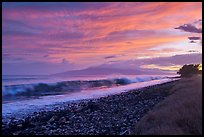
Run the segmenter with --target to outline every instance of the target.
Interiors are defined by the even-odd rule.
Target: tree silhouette
[[[199,70],[199,65],[201,64],[188,64],[190,65],[185,65],[178,71],[180,72],[176,72],[182,76],[180,77],[189,77],[193,75],[194,74],[201,74],[202,70]]]

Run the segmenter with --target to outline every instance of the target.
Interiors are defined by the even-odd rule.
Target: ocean
[[[38,109],[46,108],[47,106],[59,103],[70,101],[78,101],[84,99],[100,98],[101,97],[128,91],[128,90],[135,89],[162,83],[168,82],[173,80],[175,80],[169,77],[174,77],[177,75],[129,75],[127,76],[123,75],[101,76],[94,76],[66,78],[57,77],[45,75],[2,75],[2,116],[8,116],[13,114],[17,114],[19,112],[24,114],[29,113]]]

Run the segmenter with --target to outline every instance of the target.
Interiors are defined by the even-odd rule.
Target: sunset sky
[[[112,3],[106,2],[95,3],[91,2],[73,2],[60,2],[56,3],[50,2],[21,2],[17,3],[9,2],[2,3],[2,56],[3,74],[51,74],[71,70],[77,70],[95,66],[100,66],[128,68],[133,67],[143,69],[176,70],[185,63],[201,63],[202,49],[202,3],[200,2],[146,2],[116,2]]]

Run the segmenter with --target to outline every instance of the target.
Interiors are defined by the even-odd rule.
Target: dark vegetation
[[[192,64],[188,65],[184,65],[179,71],[178,74],[180,74],[182,79],[177,82],[174,87],[167,91],[172,94],[167,98],[163,101],[156,105],[153,110],[149,111],[136,125],[134,129],[131,134],[138,135],[202,135],[202,74],[202,66],[199,64]]]
[[[193,75],[198,74],[202,74],[202,70],[199,70],[200,64],[190,64],[188,65],[184,65],[177,73],[181,75],[181,77],[191,77]]]
[[[192,77],[184,78],[177,82],[174,87],[170,90],[169,89],[169,93],[173,93],[163,101],[156,105],[155,108],[147,113],[136,125],[134,130],[133,130],[132,134],[139,135],[202,135],[202,76],[196,76]]]

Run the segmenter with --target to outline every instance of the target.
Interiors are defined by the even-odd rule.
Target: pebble
[[[4,123],[2,119],[2,127],[3,135],[35,135],[33,134],[42,135],[105,135],[126,135],[130,133],[130,129],[134,128],[135,124],[150,110],[158,103],[164,99],[164,98],[169,95],[162,92],[168,92],[168,90],[171,86],[173,82],[168,83],[162,84],[156,86],[152,86],[146,87],[142,89],[137,90],[133,90],[116,95],[109,96],[100,98],[101,99],[83,100],[78,103],[63,103],[61,107],[57,107],[52,111],[48,111],[44,110],[40,112],[34,112],[33,116],[29,116],[20,120],[16,120],[15,117],[11,117],[10,123]],[[158,88],[160,89],[158,92]]]

